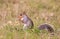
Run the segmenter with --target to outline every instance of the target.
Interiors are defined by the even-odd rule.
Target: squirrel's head
[[[23,13],[19,14],[18,18],[20,18],[18,19],[22,21],[25,14],[26,16],[26,13],[24,11]]]

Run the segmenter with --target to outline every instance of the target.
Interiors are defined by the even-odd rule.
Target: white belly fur
[[[22,22],[24,18],[21,18],[21,20]]]
[[[28,29],[32,27],[26,24],[24,24],[23,29],[23,30],[27,30]]]
[[[24,24],[23,29],[24,30],[28,29],[27,28],[27,24]]]

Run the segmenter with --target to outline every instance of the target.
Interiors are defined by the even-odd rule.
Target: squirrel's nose
[[[23,16],[18,16],[19,19],[23,18],[21,17]]]

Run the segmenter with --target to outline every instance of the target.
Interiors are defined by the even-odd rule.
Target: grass
[[[28,16],[32,19],[33,22],[34,22],[34,29],[33,29],[33,32],[30,30],[28,31],[28,33],[27,33],[27,39],[60,39],[59,35],[60,36],[60,30],[59,30],[60,29],[60,0],[17,0],[18,1],[10,0],[10,1],[6,0],[4,1],[4,0],[0,0],[0,39],[24,39],[25,32],[22,30],[23,24],[17,20],[18,18],[17,17],[19,15],[19,13],[22,13],[24,10]],[[49,23],[49,24],[52,24],[54,26],[55,32],[54,33],[55,35],[50,35],[51,34],[44,30],[42,32],[41,30],[38,30],[36,28],[39,25],[44,23]],[[51,16],[51,13],[54,14]],[[48,18],[46,19],[46,18]],[[42,14],[43,14],[43,15]],[[47,20],[48,19],[48,20]]]

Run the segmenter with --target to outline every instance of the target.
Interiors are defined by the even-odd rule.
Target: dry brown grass
[[[46,33],[42,33],[41,35],[41,32],[38,36],[34,31],[32,34],[32,32],[28,34],[28,39],[60,39],[59,35],[60,37],[60,33],[58,32],[60,32],[59,28],[60,30],[60,0],[0,0],[0,39],[23,39],[24,38],[24,34],[23,30],[21,30],[23,25],[20,21],[19,23],[17,16],[18,18],[19,13],[21,13],[25,11],[28,16],[32,19],[35,25],[35,27],[40,24],[44,23],[48,23],[54,25],[56,32],[55,30],[55,35],[54,36],[50,36],[49,33],[48,35],[46,31]],[[17,27],[17,31],[16,29]]]

